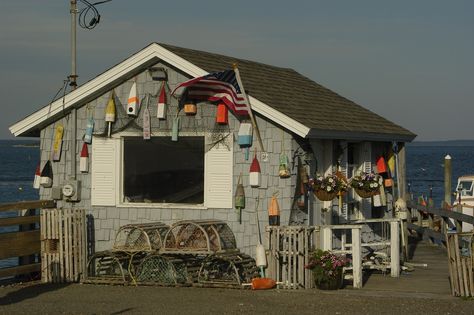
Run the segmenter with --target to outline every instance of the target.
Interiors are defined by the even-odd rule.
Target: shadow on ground
[[[68,286],[70,284],[46,284],[38,283],[36,284],[28,284],[24,286],[19,287],[19,289],[8,293],[4,296],[0,298],[0,305],[9,305],[17,303],[22,302],[28,299],[34,298],[44,293],[45,293],[57,290],[62,289]]]

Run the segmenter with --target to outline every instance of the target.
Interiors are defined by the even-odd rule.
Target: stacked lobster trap
[[[170,226],[161,223],[133,224],[122,226],[117,233],[112,250],[95,253],[89,260],[87,269],[88,273],[85,283],[132,284],[176,286],[195,285],[199,286],[240,287],[242,283],[249,282],[257,275],[258,271],[253,258],[240,252],[237,248],[234,234],[225,222],[214,220],[187,220],[178,222]]]

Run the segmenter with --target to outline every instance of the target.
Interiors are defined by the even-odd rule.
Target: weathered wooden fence
[[[474,240],[474,235],[471,231],[470,233],[446,233],[446,240],[448,256],[448,262],[451,284],[452,295],[457,296],[462,296],[466,297],[470,296],[474,296],[474,254],[473,256],[474,247],[473,238]]]
[[[18,257],[19,263],[17,266],[2,268],[0,270],[0,278],[22,275],[40,271],[41,265],[35,255],[39,255],[40,251],[40,232],[38,228],[40,218],[35,210],[55,207],[55,202],[48,200],[38,200],[36,201],[27,201],[12,203],[0,204],[0,212],[16,212],[17,216],[0,217],[0,227],[9,229],[13,227],[14,231],[8,232],[0,233],[0,260],[5,259]]]

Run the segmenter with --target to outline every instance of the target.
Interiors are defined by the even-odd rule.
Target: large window
[[[140,137],[124,137],[123,142],[123,201],[131,203],[171,203],[204,204],[204,158],[205,154],[204,149],[205,141],[203,136],[194,136],[180,137],[178,142],[174,142],[169,137],[154,137],[150,140],[145,141]]]

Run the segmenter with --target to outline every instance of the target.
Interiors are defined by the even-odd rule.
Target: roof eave
[[[306,137],[312,139],[341,139],[357,141],[387,141],[406,142],[410,142],[415,139],[416,135],[411,133],[407,134],[387,133],[356,132],[350,131],[329,130],[325,130],[314,128],[312,128],[309,132]]]

